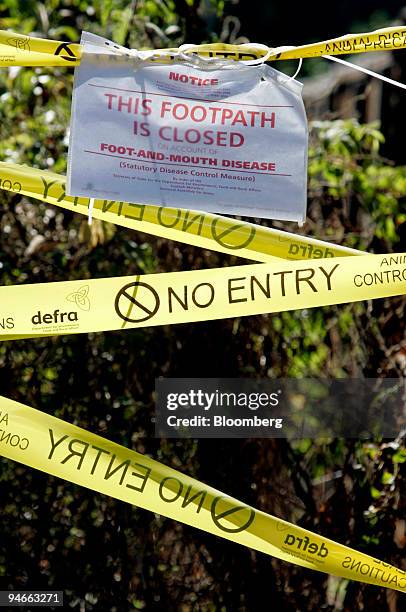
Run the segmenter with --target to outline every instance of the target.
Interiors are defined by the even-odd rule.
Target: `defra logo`
[[[324,558],[328,556],[328,549],[324,542],[317,544],[311,541],[307,535],[303,538],[298,537],[292,534],[287,534],[285,538],[284,542],[287,546],[292,547],[305,552]]]
[[[52,313],[43,313],[39,310],[36,314],[32,316],[32,322],[34,325],[51,324],[57,324],[61,323],[74,322],[78,321],[78,314],[76,311],[66,312],[61,312],[58,308]]]

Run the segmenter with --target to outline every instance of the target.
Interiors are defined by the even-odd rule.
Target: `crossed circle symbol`
[[[211,507],[211,516],[214,523],[220,530],[230,533],[237,533],[246,530],[252,523],[255,517],[255,510],[247,506],[233,505],[227,508],[226,502],[230,500],[225,496],[221,496],[214,498]],[[229,526],[230,518],[227,520],[232,514],[235,518],[230,522],[240,523],[232,527]],[[222,509],[220,509],[220,505],[224,505]],[[238,521],[235,520],[238,515]]]
[[[255,227],[245,223],[239,223],[235,224],[230,227],[221,230],[217,228],[218,223],[224,221],[219,219],[213,219],[211,228],[213,239],[220,245],[230,250],[238,250],[247,247],[253,239],[256,232]],[[226,239],[230,234],[238,236],[242,230],[245,230],[243,235],[240,236],[241,244],[231,244]],[[248,237],[247,234],[247,229],[248,231]]]
[[[137,323],[146,321],[152,318],[158,311],[160,304],[159,296],[155,289],[149,285],[143,282],[133,282],[122,287],[116,296],[114,305],[117,315],[125,321],[131,323]]]

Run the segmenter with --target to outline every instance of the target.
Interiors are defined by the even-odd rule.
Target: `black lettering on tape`
[[[190,485],[187,489],[184,496],[184,500],[182,503],[182,508],[187,507],[190,503],[197,505],[196,513],[199,513],[202,507],[206,497],[207,492],[203,490],[192,493],[192,486]]]
[[[61,186],[62,188],[62,185],[56,180],[48,182],[42,175],[41,177],[40,177],[43,184],[44,189],[42,195],[45,201],[48,197],[49,189],[55,184],[57,184]]]
[[[215,295],[215,291],[214,286],[210,283],[204,283],[206,282],[198,284],[193,290],[192,293],[192,300],[195,305],[199,308],[205,308],[209,307],[212,303],[214,299]],[[202,298],[202,291],[199,290],[205,287],[209,288],[209,294],[207,302],[204,296]],[[199,293],[199,297],[200,301],[198,301],[198,291]]]
[[[245,297],[234,297],[233,294],[234,291],[240,291],[245,289],[245,285],[240,285],[234,286],[233,283],[236,282],[245,281],[247,277],[239,277],[237,278],[230,278],[228,281],[228,300],[230,304],[232,303],[247,302],[247,298]]]
[[[77,61],[77,58],[78,59],[73,51],[70,47],[70,43],[61,43],[56,49],[54,53],[55,56],[59,56],[66,61],[70,62]]]
[[[182,482],[178,479],[174,477],[164,477],[160,483],[159,488],[159,495],[162,500],[168,503],[174,502],[182,495],[183,486]],[[169,491],[172,495],[168,496]],[[170,484],[173,481],[175,485]],[[165,495],[164,494],[165,489],[167,491]]]
[[[215,296],[215,287],[210,283],[203,282],[205,283],[200,283],[193,288],[191,295],[191,299],[194,305],[199,308],[208,308],[212,303]],[[184,285],[183,290],[183,296],[176,293],[173,287],[168,287],[168,305],[170,314],[174,311],[175,298],[177,302],[186,312],[189,307],[188,295],[189,297],[189,289],[187,285]],[[207,288],[208,292],[204,290]]]
[[[133,465],[140,469],[145,471],[144,475],[138,471],[131,471],[130,476],[141,480],[141,484],[134,485],[127,483],[126,486],[128,488],[134,490],[138,492],[143,493],[145,487],[150,475],[152,470],[142,464],[138,463],[134,463]]]
[[[176,209],[176,217],[173,217],[173,213],[174,209],[164,207],[160,207],[157,214],[157,218],[160,225],[167,228],[172,228],[176,226],[178,222],[182,215],[182,211],[180,209]],[[164,222],[163,215],[165,212],[171,220],[168,222]]]
[[[21,191],[22,187],[21,183],[17,181],[12,182],[10,179],[0,179],[0,188],[1,188],[8,191],[13,191],[18,193]]]

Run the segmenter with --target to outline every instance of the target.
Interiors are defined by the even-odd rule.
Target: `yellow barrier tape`
[[[366,254],[357,250],[323,241],[204,212],[106,200],[95,200],[92,216],[98,219],[136,230],[200,247],[231,254],[255,261],[266,262],[277,262],[279,258],[295,260],[308,259],[315,259]],[[88,216],[90,199],[86,198],[77,198],[66,196],[66,177],[54,173],[9,163],[0,162],[0,189],[32,197],[68,210]]]
[[[267,61],[296,59],[332,55],[348,54],[387,50],[406,49],[406,27],[400,26],[380,29],[369,33],[349,34],[336,38],[320,42],[308,44],[296,47],[283,47],[275,49]],[[76,43],[55,41],[23,35],[8,31],[0,31],[0,66],[74,66],[79,64],[82,52],[81,45]],[[233,45],[221,43],[213,43],[202,45],[194,45],[185,50],[185,54],[197,54],[204,57],[213,57],[239,61],[244,60],[260,59],[268,53],[265,48],[254,45]],[[177,47],[167,49],[157,49],[154,58],[163,61],[172,61],[166,54],[173,53],[173,60],[178,51]]]
[[[81,281],[0,287],[2,312],[0,340],[135,327],[205,320],[348,302],[402,294],[406,292],[406,255],[369,255],[356,263],[341,256],[363,254],[354,250],[210,214],[105,200],[95,202],[94,217],[138,230],[264,262],[275,261],[275,256],[289,259],[332,258],[325,262],[260,265],[242,266],[224,269]],[[3,456],[91,489],[114,497],[298,565],[350,579],[406,592],[406,573],[373,558],[247,506],[224,494],[153,460],[72,425],[6,398],[0,398],[0,449]],[[81,45],[54,41],[0,31],[0,66],[74,66],[80,63]],[[88,215],[89,199],[66,197],[64,178],[52,173],[2,163],[0,169],[0,188],[32,197]],[[348,35],[337,39],[274,52],[268,61],[406,48],[406,28],[389,28],[366,34]],[[261,58],[266,52],[255,47],[214,44],[191,47],[186,53],[237,60]],[[155,58],[160,60],[160,53],[169,50],[157,50]],[[34,306],[36,313],[26,312]]]
[[[275,264],[254,264],[224,268],[86,280],[0,287],[1,321],[0,340],[50,335],[94,332],[169,324],[184,323],[253,315],[351,302],[406,294],[406,254],[391,255],[367,255],[356,260],[350,257],[315,261],[282,262]]]
[[[57,477],[132,504],[291,563],[311,569],[358,581],[406,592],[406,573],[388,564],[285,521],[255,509],[219,491],[143,455],[40,411],[0,396],[0,453],[5,457]]]

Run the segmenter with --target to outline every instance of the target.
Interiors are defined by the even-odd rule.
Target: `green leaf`
[[[384,485],[389,485],[393,483],[395,479],[395,476],[387,471],[386,470],[382,476],[381,481]]]
[[[399,449],[392,457],[393,464],[394,463],[402,463],[406,462],[406,449]]]

